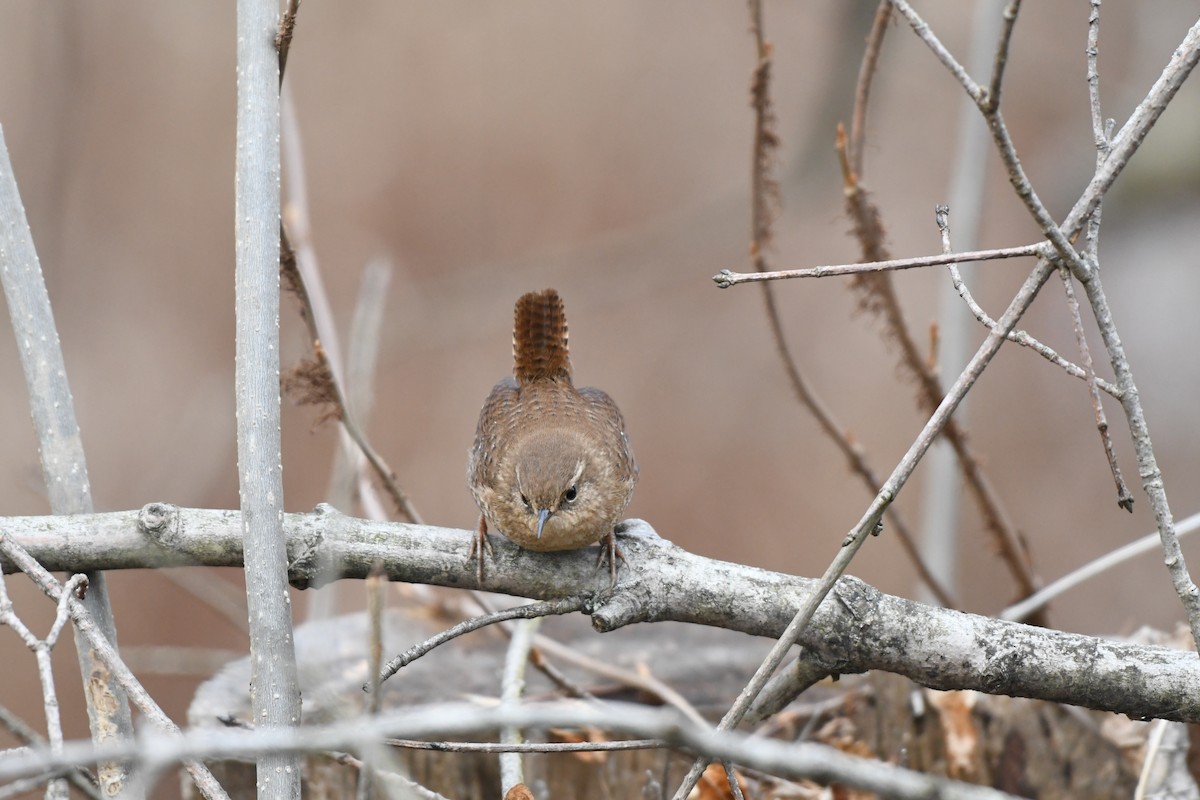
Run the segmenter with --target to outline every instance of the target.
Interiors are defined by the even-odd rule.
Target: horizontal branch
[[[801,639],[807,657],[829,674],[849,674],[878,669],[901,674],[933,689],[967,689],[1067,703],[1144,718],[1200,722],[1200,659],[1197,654],[1044,629],[929,606],[885,594],[849,576],[833,590],[838,601],[823,604]],[[495,554],[481,589],[534,599],[551,600],[593,591],[585,610],[601,633],[637,622],[682,621],[777,638],[816,581],[701,557],[660,538],[644,521],[629,520],[619,536],[627,561],[615,590],[596,568],[593,550],[533,553],[494,536]],[[239,567],[242,556],[240,517],[237,511],[188,509],[154,503],[141,510],[77,516],[0,518],[0,526],[52,571],[170,567],[192,565]],[[303,589],[339,578],[366,578],[374,563],[382,562],[391,581],[475,589],[475,573],[466,566],[473,531],[353,519],[325,505],[310,513],[284,516],[292,584]]]
[[[269,728],[250,731],[231,729],[199,729],[178,737],[150,736],[117,746],[93,748],[89,742],[69,743],[61,754],[33,750],[0,760],[0,783],[96,760],[97,755],[135,762],[150,774],[182,758],[241,759],[282,752],[363,752],[385,738],[446,738],[476,734],[505,726],[544,730],[556,727],[594,727],[661,740],[670,745],[787,778],[834,782],[897,799],[942,798],[946,800],[999,800],[1013,796],[985,786],[972,785],[914,771],[880,761],[852,756],[831,746],[809,742],[785,742],[733,732],[717,732],[688,720],[674,710],[619,703],[593,704],[573,701],[490,709],[463,703],[409,707],[378,715],[298,728]]]
[[[742,273],[723,270],[712,278],[720,289],[744,283],[800,278],[815,278],[906,269],[989,260],[1047,255],[1053,248],[1046,242],[1015,247],[944,254],[862,263],[822,266],[799,269]]]

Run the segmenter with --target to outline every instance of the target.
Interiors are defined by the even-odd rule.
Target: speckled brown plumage
[[[514,377],[506,377],[495,386],[483,405],[467,470],[468,485],[481,512],[479,536],[471,555],[478,553],[480,577],[489,526],[522,547],[538,551],[575,549],[603,541],[614,581],[618,552],[612,532],[629,502],[638,474],[619,408],[605,392],[592,388],[575,389],[571,377],[566,320],[562,300],[553,289],[523,295],[516,303],[513,339]]]

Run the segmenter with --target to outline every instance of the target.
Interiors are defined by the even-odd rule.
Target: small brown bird
[[[638,475],[619,408],[607,394],[597,388],[574,388],[568,352],[568,332],[563,302],[554,289],[524,295],[516,302],[513,338],[514,376],[504,378],[493,389],[483,405],[467,467],[467,482],[481,513],[477,538],[473,543],[469,559],[478,555],[477,576],[482,582],[484,550],[491,550],[486,534],[489,526],[525,549],[540,551],[575,549],[603,541],[599,564],[607,557],[614,586],[616,581],[616,558],[623,558],[615,543],[614,529],[630,500]]]

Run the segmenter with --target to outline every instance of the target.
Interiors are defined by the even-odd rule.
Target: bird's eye
[[[576,499],[577,495],[577,488],[574,484],[568,488],[568,489],[564,495],[564,500],[567,502],[572,502]]]
[[[530,503],[527,497],[523,493],[519,496],[522,502],[528,509],[530,507]]]

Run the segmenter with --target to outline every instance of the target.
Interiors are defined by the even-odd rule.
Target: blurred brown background
[[[649,520],[663,536],[699,553],[807,575],[820,574],[870,498],[792,395],[768,334],[758,287],[717,290],[708,278],[721,268],[748,269],[749,76],[756,60],[743,2],[570,3],[307,3],[303,5],[287,72],[303,139],[313,241],[344,338],[364,264],[381,255],[394,261],[370,433],[429,522],[466,529],[477,515],[462,478],[480,401],[510,366],[511,304],[521,292],[554,285],[566,298],[577,379],[610,392],[624,410],[643,474],[629,514]],[[8,2],[0,9],[0,116],[55,309],[82,429],[97,511],[135,508],[152,501],[221,508],[236,507],[233,371],[234,4]],[[1200,429],[1195,420],[1200,283],[1194,235],[1200,204],[1200,95],[1193,80],[1181,93],[1105,205],[1101,255],[1106,287],[1131,358],[1176,515],[1197,511]],[[967,424],[976,448],[1047,580],[1153,529],[1118,406],[1107,405],[1121,463],[1138,500],[1133,516],[1119,512],[1083,385],[1028,352],[1006,347],[971,396]],[[793,267],[856,261],[832,143],[836,122],[848,121],[859,60],[875,3],[767,3],[766,32],[773,43],[783,205],[771,262]],[[896,257],[939,251],[932,207],[948,200],[961,91],[905,24],[888,33],[873,97],[865,182],[876,194]],[[807,375],[886,475],[924,422],[886,347],[841,278],[776,285],[791,343]],[[1028,4],[1017,27],[1005,97],[1006,116],[1030,175],[1050,210],[1061,218],[1088,180],[1094,163],[1084,77],[1087,2]],[[1101,71],[1105,113],[1123,123],[1193,21],[1194,6],[1167,1],[1104,6]],[[159,574],[132,572],[110,576],[122,645],[186,645],[245,651],[244,635]],[[1182,615],[1157,556],[1147,556],[1056,602],[1053,624],[1095,634],[1174,624]],[[12,336],[0,336],[0,507],[6,515],[49,513]],[[285,400],[284,472],[288,510],[306,510],[324,499],[336,432]],[[958,587],[966,609],[993,614],[1014,598],[969,503],[964,510]],[[1021,245],[1038,237],[990,153],[980,246]],[[0,631],[1,702],[41,725],[33,661],[11,632]],[[912,569],[887,534],[864,547],[851,571],[888,592],[916,596]],[[923,341],[945,273],[932,269],[895,275],[910,323]],[[1059,285],[1051,283],[1021,325],[1067,354],[1075,352]],[[1030,268],[1026,261],[987,264],[971,279],[978,299],[997,317]],[[966,59],[974,4],[940,0],[920,8],[951,50]],[[197,676],[164,674],[138,669],[170,714],[181,721]],[[69,641],[56,654],[68,736],[85,734]],[[9,581],[22,617],[44,630],[50,608],[17,577]],[[302,358],[307,345],[291,299],[284,298],[284,363]],[[924,470],[919,470],[899,504],[919,528]],[[969,352],[984,335],[971,327]]]

